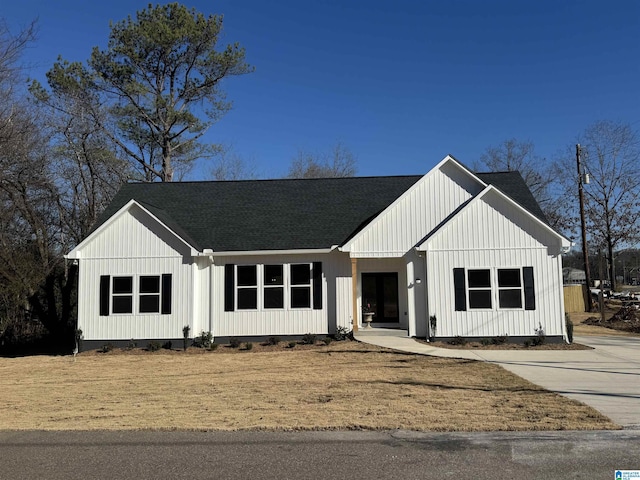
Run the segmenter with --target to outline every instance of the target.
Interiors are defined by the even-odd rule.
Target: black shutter
[[[455,311],[466,311],[466,297],[465,274],[465,268],[453,268],[454,281],[455,301]]]
[[[322,309],[322,262],[313,262],[312,278],[313,292],[313,309]]]
[[[224,295],[224,311],[228,312],[230,311],[234,311],[234,295],[235,281],[234,276],[235,268],[234,264],[226,264],[225,267]]]
[[[172,300],[172,274],[162,274],[161,299],[162,303],[161,308],[161,314],[171,314]]]
[[[100,277],[99,303],[99,316],[108,316],[110,311],[109,307],[110,299],[110,276],[104,275]]]
[[[536,310],[535,299],[534,278],[533,271],[533,267],[524,267],[523,270],[524,292],[525,296],[525,310]]]

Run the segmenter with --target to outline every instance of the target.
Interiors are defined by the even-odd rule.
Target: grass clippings
[[[495,365],[480,362],[397,353],[385,349],[352,342],[341,342],[325,346],[289,349],[282,345],[272,351],[258,345],[250,352],[223,348],[198,355],[168,350],[139,354],[117,350],[104,354],[80,354],[77,358],[45,356],[0,359],[0,429],[15,430],[128,430],[151,429],[223,430],[407,429],[423,431],[461,431],[614,429],[618,426],[591,407],[545,390]]]

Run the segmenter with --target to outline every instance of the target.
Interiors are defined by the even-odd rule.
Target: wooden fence
[[[587,285],[575,284],[577,285],[564,285],[564,294],[565,312],[569,313],[584,312],[586,303],[588,300]]]

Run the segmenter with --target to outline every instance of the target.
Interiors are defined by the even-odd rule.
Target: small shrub
[[[244,350],[249,351],[253,349],[253,343],[251,342],[246,342],[244,345]]]
[[[241,343],[240,339],[233,337],[229,339],[229,346],[232,348],[236,349],[240,347]]]
[[[481,341],[480,341],[483,346],[486,346],[490,345],[491,342],[490,341],[488,338],[482,338]]]
[[[351,338],[352,333],[351,330],[345,327],[339,326],[341,327],[337,327],[335,334],[333,334],[333,339],[337,341],[344,341]]]
[[[190,329],[189,325],[185,325],[183,328],[183,351],[187,351],[186,350],[188,346],[188,343],[190,331]]]
[[[279,337],[275,336],[272,336],[268,338],[266,344],[272,346],[277,346],[280,342],[281,341]]]
[[[162,346],[163,349],[171,350],[172,348],[172,342],[170,341],[166,341]]]
[[[437,329],[437,319],[436,315],[433,315],[429,317],[430,330],[431,334],[430,338],[433,339],[435,336]]]
[[[147,349],[148,351],[153,352],[160,350],[160,349],[162,346],[162,344],[158,341],[152,341],[148,343]]]
[[[291,348],[295,348],[295,347],[297,343],[298,342],[292,341],[291,340],[288,344],[288,347]]]
[[[467,340],[464,337],[460,336],[456,336],[448,342],[450,343],[448,344],[454,345],[458,345],[463,346],[467,344]]]
[[[106,343],[108,344],[105,344],[98,350],[102,353],[107,353],[113,350],[114,346],[110,343]]]
[[[200,335],[194,338],[194,344],[196,347],[208,349],[210,346],[213,340],[213,336],[211,332],[210,331],[204,332],[206,331],[202,331]]]
[[[311,333],[307,333],[303,335],[302,339],[302,343],[308,345],[314,345],[316,342],[316,335]]]
[[[530,347],[532,343],[531,340],[528,339],[523,342],[523,343],[526,348],[529,348]]]
[[[500,335],[492,338],[492,343],[495,345],[500,345],[505,344],[508,338],[509,337],[505,334],[506,335]]]
[[[212,351],[216,351],[219,346],[219,344],[212,342],[210,346],[209,345],[209,350]]]
[[[126,350],[132,350],[136,348],[137,346],[137,341],[136,343],[134,339],[131,339],[128,343],[126,347]]]
[[[325,344],[326,345],[330,345],[332,343],[333,339],[330,337],[328,336],[324,338],[323,341]]]
[[[539,327],[535,329],[536,336],[532,339],[532,345],[535,346],[543,345],[545,343],[546,339],[546,335],[543,328],[541,324],[539,324]]]
[[[567,339],[569,343],[573,343],[573,335],[574,325],[569,316],[567,312],[565,315],[565,320],[567,336]]]

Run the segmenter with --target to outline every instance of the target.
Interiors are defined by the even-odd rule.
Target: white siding
[[[80,250],[78,301],[78,324],[86,340],[113,340],[182,338],[182,327],[188,324],[193,327],[194,302],[193,296],[196,267],[192,265],[192,258],[188,247],[138,207],[134,205],[113,221]],[[108,316],[99,316],[99,284],[101,275],[134,277],[134,286],[139,275],[172,274],[172,313],[168,315],[154,314],[112,314]]]
[[[353,257],[401,257],[412,248],[462,204],[481,191],[483,186],[468,173],[452,162],[446,162],[425,176],[395,203],[379,216],[344,248],[350,251]]]
[[[183,242],[165,228],[159,225],[157,221],[136,205],[132,205],[130,209],[111,221],[111,223],[82,247],[81,258],[130,258],[173,257],[190,254],[190,248]]]
[[[85,340],[118,340],[141,339],[182,338],[182,328],[192,319],[192,310],[191,293],[193,285],[190,265],[184,265],[181,258],[137,258],[133,259],[84,259],[80,260],[78,318],[78,326],[83,332]],[[108,316],[99,316],[99,283],[101,275],[121,276],[157,275],[172,274],[172,311],[171,315],[149,314],[112,314]]]
[[[230,257],[217,257],[214,262],[211,312],[213,325],[212,332],[215,337],[226,336],[302,335],[306,333],[327,334],[335,332],[335,325],[348,326],[350,318],[350,261],[348,255],[336,252],[329,254],[305,255],[257,255]],[[230,312],[224,312],[225,264],[250,265],[311,263],[322,262],[322,309],[291,309],[287,308],[279,309],[238,310]]]
[[[559,254],[560,241],[516,208],[498,200],[496,196],[490,195],[469,206],[433,237],[427,244],[427,271],[429,298],[429,315],[437,316],[437,336],[449,337],[458,335],[488,337],[507,334],[511,336],[533,336],[540,324],[547,335],[559,336],[564,334],[564,309],[562,293],[561,258]],[[453,268],[503,268],[533,266],[536,304],[536,310],[506,309],[455,311],[453,273]]]

